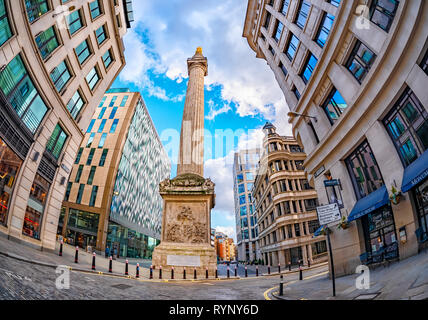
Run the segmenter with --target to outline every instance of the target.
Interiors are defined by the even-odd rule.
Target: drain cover
[[[358,296],[353,299],[355,300],[372,300],[376,298],[380,293],[380,292],[376,293],[368,294],[363,294]]]
[[[124,290],[128,288],[131,288],[132,286],[124,284],[119,284],[111,286],[118,289]]]

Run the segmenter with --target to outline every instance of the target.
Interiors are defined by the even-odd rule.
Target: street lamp
[[[292,118],[300,116],[301,117],[306,118],[310,118],[314,119],[315,122],[317,122],[317,118],[313,116],[306,115],[297,113],[292,111],[291,111],[287,113],[288,117]]]
[[[76,7],[75,6],[71,6],[69,7],[63,11],[56,13],[55,13],[51,16],[54,18],[59,15],[66,13],[67,11],[70,12],[74,11]]]

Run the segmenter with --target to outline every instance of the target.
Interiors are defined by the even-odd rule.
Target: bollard
[[[291,270],[291,260],[288,265],[289,269],[290,272]]]
[[[270,269],[270,265],[268,265],[268,274],[272,273],[271,272]]]
[[[279,294],[281,296],[283,296],[283,275],[281,275],[280,278]]]
[[[76,246],[75,259],[75,263],[78,263],[78,246]]]
[[[109,273],[112,273],[112,256],[110,256],[109,259]]]
[[[311,265],[310,264],[310,260],[308,258],[308,269]]]
[[[302,269],[301,265],[300,267],[299,265],[299,280],[303,280]]]
[[[137,263],[136,268],[136,278],[139,278],[139,263]]]
[[[125,275],[128,275],[128,259],[126,259],[125,270]]]
[[[216,280],[218,277],[218,270],[216,266],[215,275]]]
[[[237,277],[237,266],[235,266],[235,277]]]
[[[280,264],[278,264],[278,273],[282,272],[281,271]]]
[[[259,275],[258,265],[257,267],[256,265],[256,277],[260,276]]]
[[[60,243],[59,256],[62,256],[63,248],[63,241],[62,239]]]
[[[151,264],[150,269],[150,274],[149,279],[153,279],[153,267]]]
[[[230,278],[230,271],[228,266],[227,269],[227,278]]]
[[[247,265],[246,267],[245,265],[245,277],[248,277]]]
[[[183,279],[186,279],[186,269],[184,266],[183,275]]]
[[[174,279],[174,268],[172,265],[171,270],[171,279]]]
[[[96,270],[95,265],[95,257],[96,255],[94,251],[93,255],[92,264],[92,270]]]
[[[194,270],[194,279],[197,279],[197,272],[195,267]]]
[[[206,279],[208,279],[209,278],[208,267],[206,267]]]
[[[162,266],[160,266],[159,269],[159,279],[162,279]]]

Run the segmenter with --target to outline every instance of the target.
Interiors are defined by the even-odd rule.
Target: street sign
[[[319,224],[322,225],[326,225],[330,223],[338,221],[341,219],[341,215],[339,206],[337,203],[333,203],[328,205],[320,206],[316,208],[318,216]]]

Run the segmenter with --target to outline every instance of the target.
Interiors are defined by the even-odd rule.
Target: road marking
[[[276,286],[274,287],[273,287],[269,289],[264,292],[264,296],[265,300],[272,300],[268,295],[269,292],[278,287]]]

